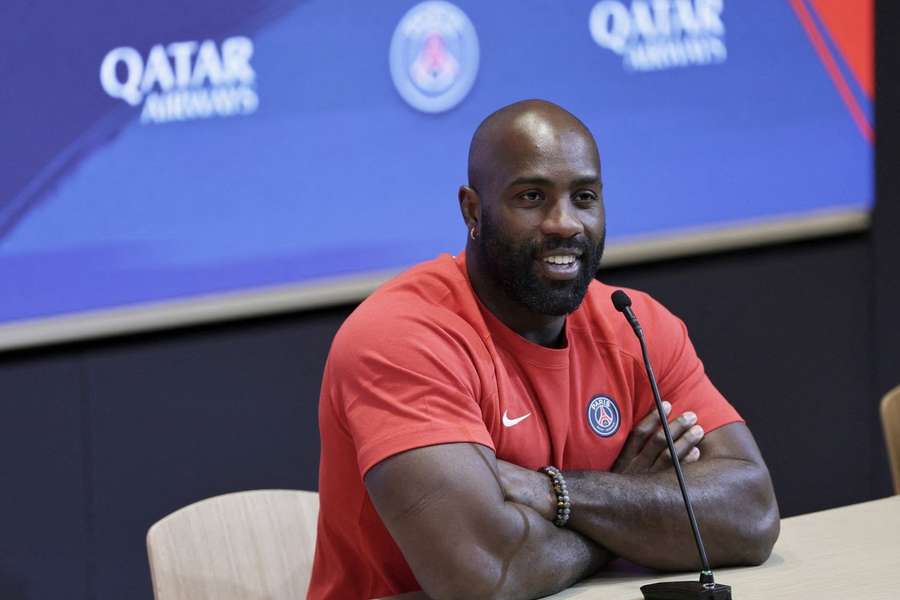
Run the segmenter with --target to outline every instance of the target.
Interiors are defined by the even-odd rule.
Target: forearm
[[[674,471],[670,470],[653,474],[629,475],[601,472],[565,472],[573,507],[569,527],[602,544],[614,554],[643,565],[661,569],[690,570],[699,568],[700,562]],[[778,512],[767,470],[754,463],[738,459],[715,458],[684,466],[684,474],[709,559],[713,566],[757,564],[767,559],[778,533]]]
[[[452,565],[458,572],[435,589],[429,590],[429,594],[437,600],[448,598],[526,599],[542,597],[559,591],[594,573],[612,557],[608,551],[578,532],[556,527],[531,508],[512,502],[505,502],[490,532],[486,531],[483,537],[472,541],[470,551],[463,552],[464,564]]]

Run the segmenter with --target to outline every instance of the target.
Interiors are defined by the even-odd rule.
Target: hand
[[[664,470],[671,467],[671,458],[657,412],[654,408],[632,431],[612,469],[613,473],[628,474],[651,473]],[[704,433],[703,428],[696,424],[697,418],[693,412],[686,412],[669,422],[669,428],[675,443],[676,454],[683,464],[695,462],[700,459],[700,450],[698,444],[702,441]],[[672,409],[670,403],[663,402],[664,411],[667,417]]]
[[[557,502],[556,496],[552,489],[551,479],[544,473],[527,469],[497,458],[499,481],[506,500],[530,507],[551,522],[556,518]]]

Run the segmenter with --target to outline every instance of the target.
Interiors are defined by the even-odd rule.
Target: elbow
[[[500,600],[500,596],[483,589],[475,582],[470,582],[466,584],[456,583],[449,585],[423,586],[422,590],[430,600],[470,600],[473,598],[483,598],[487,600]]]
[[[536,513],[532,515],[513,505],[514,510],[498,513],[489,530],[472,531],[469,535],[461,536],[449,551],[441,553],[442,559],[421,564],[414,572],[424,592],[434,600],[468,600],[475,598],[490,600],[505,600],[511,598],[520,598],[527,594],[522,590],[541,587],[535,580],[535,571],[541,571],[538,565],[543,563],[542,556],[532,547],[543,548],[542,543],[527,543],[543,539],[533,528],[531,519],[543,524],[542,519]],[[543,530],[556,530],[552,526],[546,525]]]
[[[747,540],[745,553],[742,563],[748,566],[757,566],[763,564],[770,556],[780,533],[780,519],[777,507],[773,500],[773,506],[752,528]]]
[[[724,521],[720,521],[723,527],[716,539],[710,558],[714,567],[745,566],[757,566],[766,562],[770,557],[780,532],[780,513],[767,469],[756,467],[744,473],[743,485],[735,486],[739,491],[737,496],[731,496],[731,503],[734,508],[740,507],[738,511],[732,510]]]
[[[775,500],[775,494],[773,493],[771,502],[765,516],[761,519],[756,534],[756,541],[757,551],[756,555],[752,557],[753,561],[751,564],[756,565],[760,565],[767,561],[772,554],[772,550],[778,540],[778,536],[781,532],[781,515],[778,509],[778,504]]]
[[[481,587],[478,582],[470,579],[465,581],[455,575],[448,573],[442,577],[437,577],[427,582],[419,581],[423,591],[430,600],[461,600],[474,597],[483,597],[487,598],[492,596],[482,596],[479,590]]]
[[[717,537],[717,542],[708,548],[711,565],[715,568],[742,566],[759,566],[768,560],[772,552],[780,530],[780,523],[777,517],[773,518],[769,516],[760,519],[750,515],[745,515],[738,523],[733,520],[721,532],[721,537]],[[692,568],[698,565],[692,564]]]
[[[766,472],[764,490],[758,503],[758,510],[752,512],[749,521],[745,523],[743,536],[742,550],[739,557],[740,564],[747,566],[759,566],[769,559],[780,533],[780,514],[773,490]]]
[[[504,581],[508,575],[501,560],[473,544],[449,560],[439,565],[434,565],[424,574],[415,573],[423,590],[431,600],[467,600],[473,598],[483,598],[487,600],[499,600],[504,597],[500,592],[504,587]]]

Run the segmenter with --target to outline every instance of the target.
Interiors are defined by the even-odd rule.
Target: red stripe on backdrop
[[[859,85],[871,100],[874,96],[874,0],[810,0],[811,5],[824,25]]]
[[[865,139],[871,144],[874,140],[874,132],[864,113],[850,90],[849,86],[810,14],[802,0],[789,0],[791,5],[798,17],[819,56],[858,128]]]

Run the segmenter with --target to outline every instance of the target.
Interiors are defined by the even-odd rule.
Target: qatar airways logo
[[[722,18],[725,0],[633,0],[628,4],[619,0],[601,0],[591,10],[589,24],[591,35],[597,44],[622,56],[623,66],[631,71],[657,71],[680,67],[711,65],[725,62],[727,55],[725,40],[725,28]]]
[[[213,40],[180,42],[154,45],[144,58],[136,48],[118,47],[107,53],[100,66],[100,82],[106,93],[133,106],[143,105],[140,118],[142,123],[162,123],[214,117],[226,117],[251,114],[257,110],[259,100],[255,87],[256,75],[250,63],[254,49],[252,41],[245,36],[226,38],[219,46]]]

